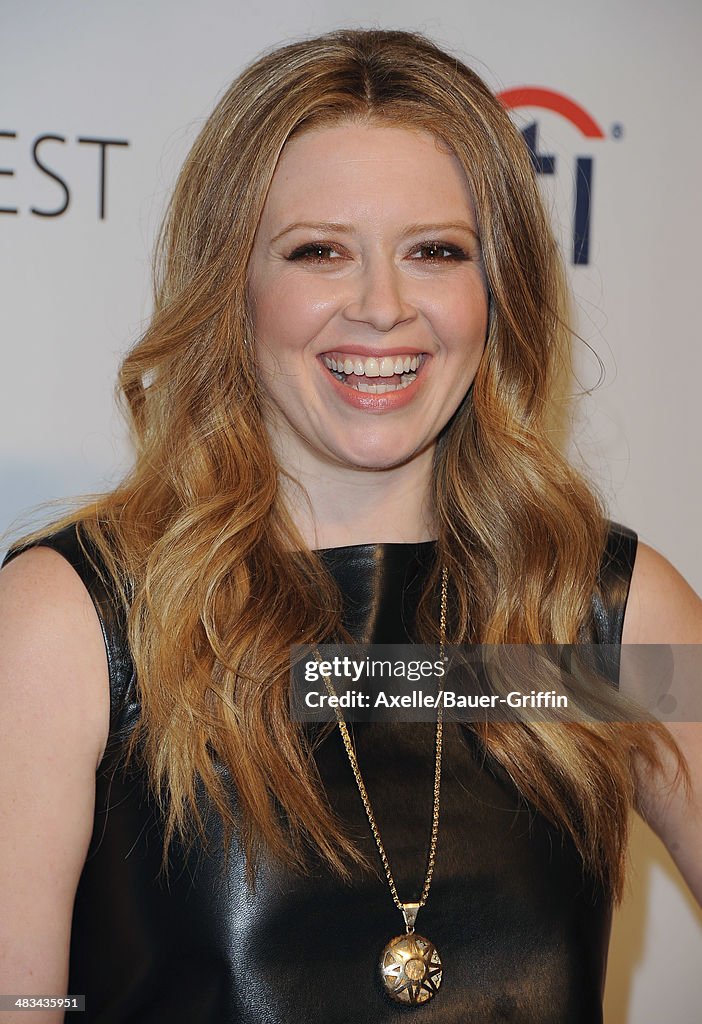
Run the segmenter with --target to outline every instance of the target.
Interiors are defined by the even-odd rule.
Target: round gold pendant
[[[442,964],[437,950],[429,940],[418,934],[412,933],[395,937],[387,944],[381,955],[380,966],[381,976],[385,989],[392,999],[403,1004],[418,1005],[426,1002],[434,996],[442,982]]]

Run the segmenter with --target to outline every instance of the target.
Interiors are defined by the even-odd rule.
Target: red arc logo
[[[577,127],[584,136],[590,138],[605,138],[604,132],[591,116],[580,104],[559,92],[540,87],[521,86],[504,90],[496,95],[507,109],[516,109],[522,107],[535,107],[550,110],[561,115]]]

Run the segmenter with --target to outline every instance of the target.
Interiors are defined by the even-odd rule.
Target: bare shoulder
[[[63,710],[81,720],[83,736],[91,734],[95,752],[95,767],[102,756],[109,726],[109,684],[107,659],[102,631],[95,607],[83,582],[68,561],[50,547],[35,547],[17,556],[0,571],[0,667],[4,668],[2,692],[5,702],[20,698],[29,714],[33,707],[47,709],[56,701],[56,711]],[[37,684],[38,674],[46,673],[58,682],[52,683],[50,677],[42,687]]]
[[[624,643],[702,643],[702,601],[678,571],[658,551],[639,541],[634,565],[628,602],[625,615],[622,639]]]
[[[4,908],[0,921],[0,992],[65,992],[73,901],[93,829],[96,768],[104,748],[109,727],[109,686],[107,660],[100,623],[88,592],[72,566],[57,551],[37,547],[19,555],[0,571],[0,902]],[[41,1018],[49,1024],[52,1014]]]

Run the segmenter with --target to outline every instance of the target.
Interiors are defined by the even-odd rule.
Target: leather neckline
[[[419,542],[393,542],[353,545],[321,550],[317,552],[339,587],[343,597],[343,620],[346,628],[358,643],[391,644],[413,642],[416,609],[434,559],[436,541]]]
[[[404,542],[378,542],[344,545],[327,548],[314,549],[317,554],[323,557],[331,553],[348,553],[350,557],[355,553],[363,551],[367,552],[380,550],[384,553],[405,551],[407,552],[429,550],[436,546],[436,540],[428,540],[426,541]]]

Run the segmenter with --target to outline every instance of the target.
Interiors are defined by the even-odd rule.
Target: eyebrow
[[[475,240],[479,241],[478,233],[467,221],[450,221],[444,222],[412,223],[402,233],[402,238],[417,234],[424,234],[431,235],[441,231],[456,229],[469,233]],[[287,226],[272,238],[270,242],[275,242],[290,232],[301,228],[310,229],[324,233],[340,233],[349,234],[353,232],[352,225],[335,222],[325,222],[299,221]]]

